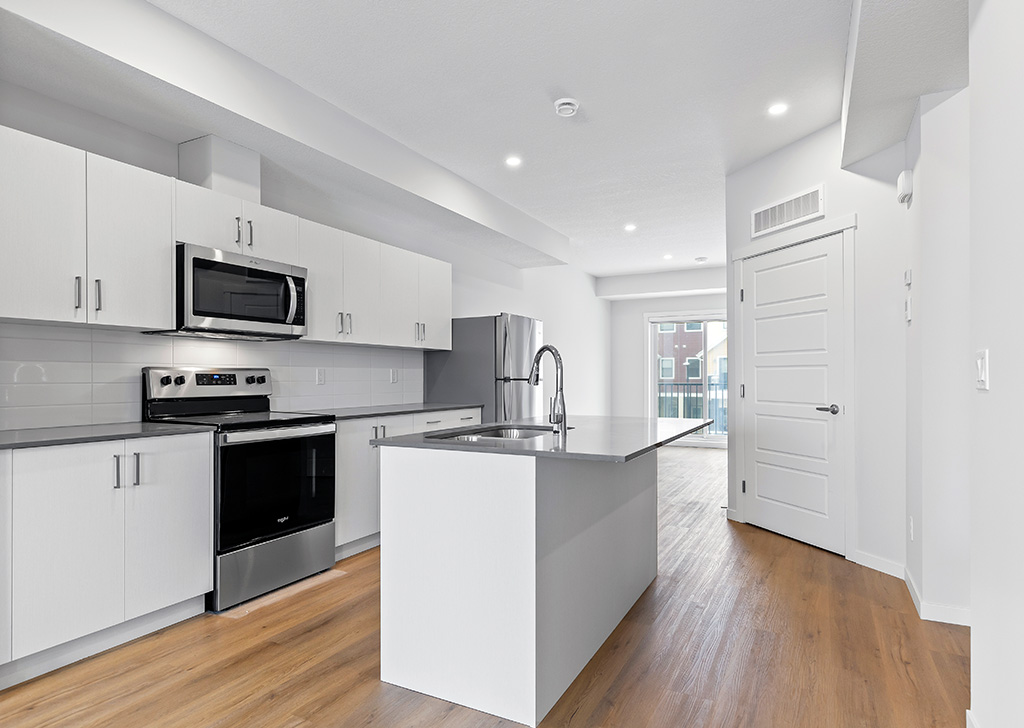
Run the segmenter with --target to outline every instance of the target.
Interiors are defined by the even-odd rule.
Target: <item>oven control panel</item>
[[[193,398],[198,397],[267,396],[272,395],[272,379],[270,370],[265,368],[247,368],[175,367],[169,368],[147,367],[142,370],[144,390],[144,395],[147,400]]]

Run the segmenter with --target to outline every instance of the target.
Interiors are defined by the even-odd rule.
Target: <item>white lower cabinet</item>
[[[336,547],[374,534],[379,531],[379,474],[378,450],[369,444],[373,438],[414,433],[414,418],[411,414],[385,417],[337,421],[336,444],[336,511],[335,515]]]
[[[336,510],[335,515],[336,547],[376,534],[380,530],[379,513],[379,450],[368,443],[376,437],[388,437],[475,424],[479,424],[481,409],[477,407],[435,412],[423,412],[412,415],[400,415],[375,418],[371,417],[338,421],[336,437]]]
[[[11,569],[12,547],[11,541],[12,515],[11,510],[12,489],[11,485],[13,450],[0,450],[0,665],[8,662],[12,659],[11,654]]]
[[[18,659],[200,595],[212,588],[213,549],[212,532],[212,437],[208,432],[183,435],[21,449],[13,453],[12,562],[12,658]]]

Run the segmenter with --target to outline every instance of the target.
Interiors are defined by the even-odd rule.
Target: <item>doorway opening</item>
[[[724,318],[679,316],[653,318],[650,323],[650,336],[653,371],[650,380],[651,414],[659,418],[690,418],[713,419],[714,423],[700,433],[680,439],[692,444],[725,446],[728,434],[728,345],[727,324]]]

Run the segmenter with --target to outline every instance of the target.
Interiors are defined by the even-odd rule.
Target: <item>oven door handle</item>
[[[222,446],[264,441],[281,440],[327,434],[334,434],[336,430],[335,423],[321,425],[248,431],[220,433],[218,444]]]

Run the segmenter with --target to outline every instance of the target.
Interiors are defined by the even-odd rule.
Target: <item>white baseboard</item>
[[[335,560],[339,561],[380,545],[380,534],[379,532],[336,547]]]
[[[966,710],[966,724],[967,728],[980,728],[980,724],[975,720],[970,710]]]
[[[941,604],[924,601],[920,590],[908,569],[904,571],[904,579],[920,618],[927,621],[932,621],[963,626],[970,626],[970,608],[961,606]]]
[[[846,555],[847,560],[873,569],[900,579],[904,579],[905,568],[903,564],[892,561],[858,550],[854,550]]]
[[[727,519],[739,523],[744,523],[746,522],[742,519],[740,517],[737,509],[729,508],[727,510]]]
[[[199,596],[158,611],[22,658],[0,666],[0,689],[4,689],[112,648],[199,614],[205,612],[205,596]]]

